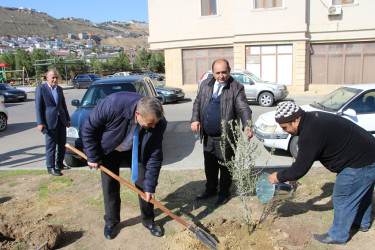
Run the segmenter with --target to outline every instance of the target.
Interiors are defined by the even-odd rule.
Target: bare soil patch
[[[106,240],[103,235],[104,220],[103,222],[104,209],[99,171],[74,170],[63,171],[64,177],[53,177],[44,171],[0,171],[0,249],[173,249],[209,249],[196,239],[193,233],[158,209],[156,209],[156,220],[163,228],[165,236],[158,238],[154,237],[142,226],[137,195],[125,187],[121,188],[122,207],[121,214],[122,221],[117,227],[117,237],[113,240]],[[313,239],[312,233],[327,233],[333,218],[333,208],[331,196],[335,175],[322,168],[314,168],[302,179],[298,182],[298,187],[293,197],[285,201],[275,203],[265,209],[254,195],[251,206],[254,220],[259,220],[266,211],[265,220],[260,223],[251,235],[241,219],[242,209],[240,202],[234,191],[231,200],[224,206],[215,209],[216,196],[205,201],[194,202],[194,197],[204,189],[204,174],[202,170],[177,171],[162,171],[157,190],[157,200],[190,224],[201,228],[218,240],[218,249],[372,249],[375,244],[374,229],[366,233],[353,231],[351,240],[344,246],[329,246],[321,244]],[[130,182],[129,170],[121,171],[121,177]]]

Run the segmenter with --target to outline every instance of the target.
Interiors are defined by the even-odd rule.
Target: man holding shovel
[[[134,93],[126,92],[118,92],[107,97],[94,108],[83,124],[81,131],[84,148],[89,166],[98,169],[101,164],[118,176],[119,174],[119,169],[122,159],[132,163],[132,179],[138,189],[145,192],[146,196],[146,200],[139,198],[143,226],[150,230],[153,236],[161,237],[163,233],[161,229],[154,221],[154,205],[149,202],[151,198],[155,199],[154,195],[163,158],[162,145],[163,135],[167,125],[162,106],[159,100]],[[120,183],[102,171],[102,185],[105,207],[105,219],[104,236],[108,239],[112,239],[116,236],[115,231],[115,227],[120,221],[120,208],[121,204],[120,195]],[[138,160],[140,164],[138,168]]]
[[[315,160],[319,160],[328,170],[337,174],[332,196],[334,208],[334,220],[329,232],[324,234],[314,234],[314,238],[320,242],[327,244],[345,244],[349,238],[349,233],[351,228],[364,232],[368,231],[371,223],[370,216],[375,180],[375,139],[370,133],[349,120],[339,116],[323,112],[306,112],[292,102],[279,102],[275,115],[275,119],[283,130],[291,135],[298,136],[298,156],[290,168],[271,174],[268,179],[271,184],[282,182],[298,180],[308,172]]]

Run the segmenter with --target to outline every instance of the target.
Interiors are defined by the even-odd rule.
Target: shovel
[[[154,199],[151,198],[150,202],[166,213],[172,218],[187,228],[196,235],[196,238],[204,244],[212,249],[216,250],[216,246],[218,243],[213,237],[204,231],[196,228],[189,224],[181,218],[176,215],[171,211],[161,204]],[[146,198],[146,195],[140,190],[112,172],[103,166],[100,166],[100,170],[111,176],[113,178],[135,192],[143,198]],[[87,160],[87,158],[84,153],[75,148],[68,143],[64,146],[72,151],[81,157]]]

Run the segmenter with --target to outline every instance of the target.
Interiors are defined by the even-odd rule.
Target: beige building
[[[165,57],[166,80],[168,85],[182,87],[186,91],[196,91],[199,80],[202,74],[211,68],[211,64],[214,59],[224,57],[230,61],[232,69],[247,69],[266,80],[279,82],[287,85],[290,92],[301,92],[326,93],[344,84],[375,82],[375,19],[373,15],[375,8],[375,0],[187,0],[148,0],[149,14],[150,48],[154,50],[164,50]]]

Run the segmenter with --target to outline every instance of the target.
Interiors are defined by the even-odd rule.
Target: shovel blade
[[[197,229],[191,226],[189,229],[191,231],[194,233],[195,233],[197,239],[207,246],[214,250],[218,249],[216,247],[216,246],[218,243],[213,237],[204,231],[199,229]]]

